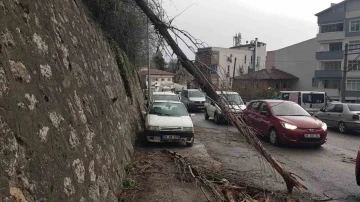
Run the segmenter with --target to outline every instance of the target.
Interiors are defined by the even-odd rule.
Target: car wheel
[[[186,142],[186,146],[188,147],[192,147],[194,143],[194,137],[193,137],[191,142]]]
[[[216,125],[217,123],[217,125],[221,124],[221,121],[219,116],[216,112],[214,115],[214,120]]]
[[[339,122],[338,127],[339,132],[342,133],[346,133],[347,132],[347,128],[345,123],[341,122]]]
[[[272,128],[269,133],[269,140],[272,145],[277,145],[275,146],[279,145],[279,139],[277,130],[274,128]]]
[[[204,113],[205,120],[208,120],[209,118],[209,116],[206,109],[205,108]]]

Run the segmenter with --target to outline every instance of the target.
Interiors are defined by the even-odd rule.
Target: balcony
[[[327,51],[323,52],[316,52],[316,59],[319,60],[339,60],[344,58],[344,54],[343,51]]]
[[[317,37],[316,37],[319,42],[323,41],[340,40],[346,39],[345,38],[345,31],[341,31],[339,32],[335,32],[319,33],[317,35]]]
[[[315,78],[318,80],[340,80],[342,77],[342,71],[340,70],[316,70],[315,73]]]

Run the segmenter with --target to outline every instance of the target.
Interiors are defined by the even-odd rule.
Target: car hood
[[[205,97],[190,97],[189,100],[195,102],[193,101],[199,102],[200,101],[204,102],[205,101]]]
[[[191,119],[190,116],[173,117],[167,116],[160,116],[151,114],[147,116],[147,125],[150,126],[170,127],[193,127],[193,124]]]
[[[277,116],[278,119],[282,121],[296,126],[299,128],[321,128],[322,126],[322,122],[316,118],[311,116]]]

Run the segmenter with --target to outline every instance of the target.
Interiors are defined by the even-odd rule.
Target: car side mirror
[[[314,114],[314,112],[309,112],[309,113],[312,117]]]
[[[147,115],[147,112],[146,111],[142,111],[143,116],[144,115]]]
[[[319,110],[322,112],[324,112],[326,110],[323,108]]]
[[[194,117],[196,115],[194,114],[190,114],[191,117]]]
[[[268,116],[270,114],[266,111],[261,111],[260,114],[264,116]]]

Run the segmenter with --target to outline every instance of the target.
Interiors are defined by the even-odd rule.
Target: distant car
[[[147,142],[185,142],[188,147],[193,146],[194,140],[194,128],[193,123],[183,103],[176,101],[154,101],[151,105],[146,115],[146,119],[145,123],[146,129],[145,134]]]
[[[330,127],[334,127],[338,128],[339,132],[344,133],[345,133],[350,130],[360,130],[360,116],[359,118],[360,112],[360,104],[348,103],[335,103],[329,105],[313,115],[318,118],[324,122]]]
[[[205,94],[199,90],[195,89],[186,89],[181,92],[181,102],[183,102],[187,109],[190,110],[203,110],[205,107]]]
[[[151,100],[152,102],[160,100],[171,101],[180,101],[180,100],[179,96],[172,92],[154,92],[151,97]]]
[[[246,123],[253,128],[262,136],[269,137],[271,144],[276,145],[287,143],[293,143],[319,146],[323,144],[327,141],[327,125],[323,122],[309,114],[309,113],[296,103],[290,101],[274,100],[260,100],[250,102],[245,110],[243,116]]]
[[[355,172],[357,185],[360,186],[360,147],[357,154],[356,163],[356,165]]]
[[[232,111],[234,113],[237,115],[241,116],[242,112],[246,108],[245,104],[240,96],[237,92],[223,91],[217,91],[216,93],[220,96],[226,101],[228,105],[227,105]],[[225,117],[223,115],[221,110],[217,104],[209,100],[207,100],[205,104],[204,116],[207,121],[211,116],[212,119],[213,117],[216,124],[220,124],[224,122],[225,121]]]

